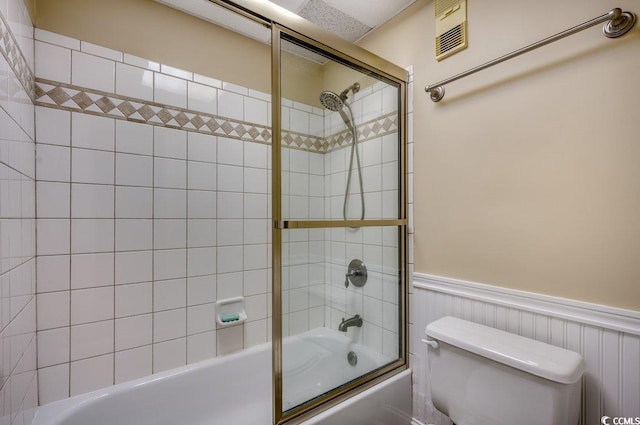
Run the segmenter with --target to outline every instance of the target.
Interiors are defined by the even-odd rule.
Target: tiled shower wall
[[[269,229],[270,95],[36,29],[37,120],[38,276],[38,360],[41,404],[265,342],[269,335],[270,276]],[[244,325],[215,329],[215,300],[244,295],[248,319]]]
[[[36,302],[35,295],[36,277],[35,160],[33,86],[33,29],[26,7],[21,0],[0,0],[0,328],[0,424],[30,424],[37,405],[36,340]]]
[[[398,301],[399,291],[398,245],[399,236],[397,227],[328,228],[325,232],[325,252],[327,260],[325,272],[328,277],[325,289],[327,326],[336,329],[343,318],[347,318],[359,314],[364,318],[364,325],[360,328],[349,328],[348,335],[390,358],[397,358],[399,343],[398,337],[399,319]],[[351,104],[359,136],[358,146],[362,170],[365,210],[365,219],[398,219],[399,188],[398,89],[380,81],[356,93]],[[325,215],[330,219],[338,220],[343,218],[343,205],[351,154],[350,146],[332,150],[325,158]],[[354,155],[347,211],[347,219],[360,219],[362,209],[356,159]],[[363,260],[368,269],[368,278],[364,287],[358,288],[352,285],[345,289],[344,282],[349,262],[354,259]],[[334,140],[337,134],[344,134],[345,126],[338,113],[327,111],[324,130]]]

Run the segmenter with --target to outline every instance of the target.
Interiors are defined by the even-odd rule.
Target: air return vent
[[[466,12],[466,0],[436,0],[434,6],[435,10],[436,30],[436,37],[435,41],[436,47],[436,59],[439,61],[467,47],[467,34],[466,27],[467,23]]]

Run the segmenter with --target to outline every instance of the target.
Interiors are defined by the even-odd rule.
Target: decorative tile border
[[[256,143],[272,144],[272,131],[270,127],[182,108],[174,107],[129,97],[38,78],[35,82],[35,104],[41,106],[142,123],[207,134]],[[290,148],[320,153],[325,153],[349,146],[352,139],[351,133],[346,129],[326,139],[321,137],[288,131],[283,132],[282,143]],[[398,115],[394,112],[359,125],[358,130],[362,142],[398,132]]]
[[[9,66],[14,72],[28,95],[33,100],[34,98],[34,75],[20,49],[15,38],[1,13],[0,15],[0,53],[3,55]]]

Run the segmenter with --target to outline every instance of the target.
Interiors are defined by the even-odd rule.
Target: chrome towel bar
[[[480,71],[551,43],[601,23],[605,23],[603,30],[604,35],[609,38],[617,38],[625,34],[634,26],[636,19],[635,14],[628,12],[624,12],[619,8],[615,8],[605,14],[549,37],[473,68],[434,84],[425,87],[425,91],[430,94],[430,97],[433,102],[438,102],[444,97],[445,93],[444,85],[455,81]]]

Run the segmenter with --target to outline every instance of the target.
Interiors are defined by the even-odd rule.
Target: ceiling
[[[417,0],[268,0],[273,3],[284,8],[349,41],[354,42],[359,40],[371,31],[389,20]],[[271,35],[269,30],[206,0],[156,0],[156,1],[232,30],[262,42],[268,43]]]

